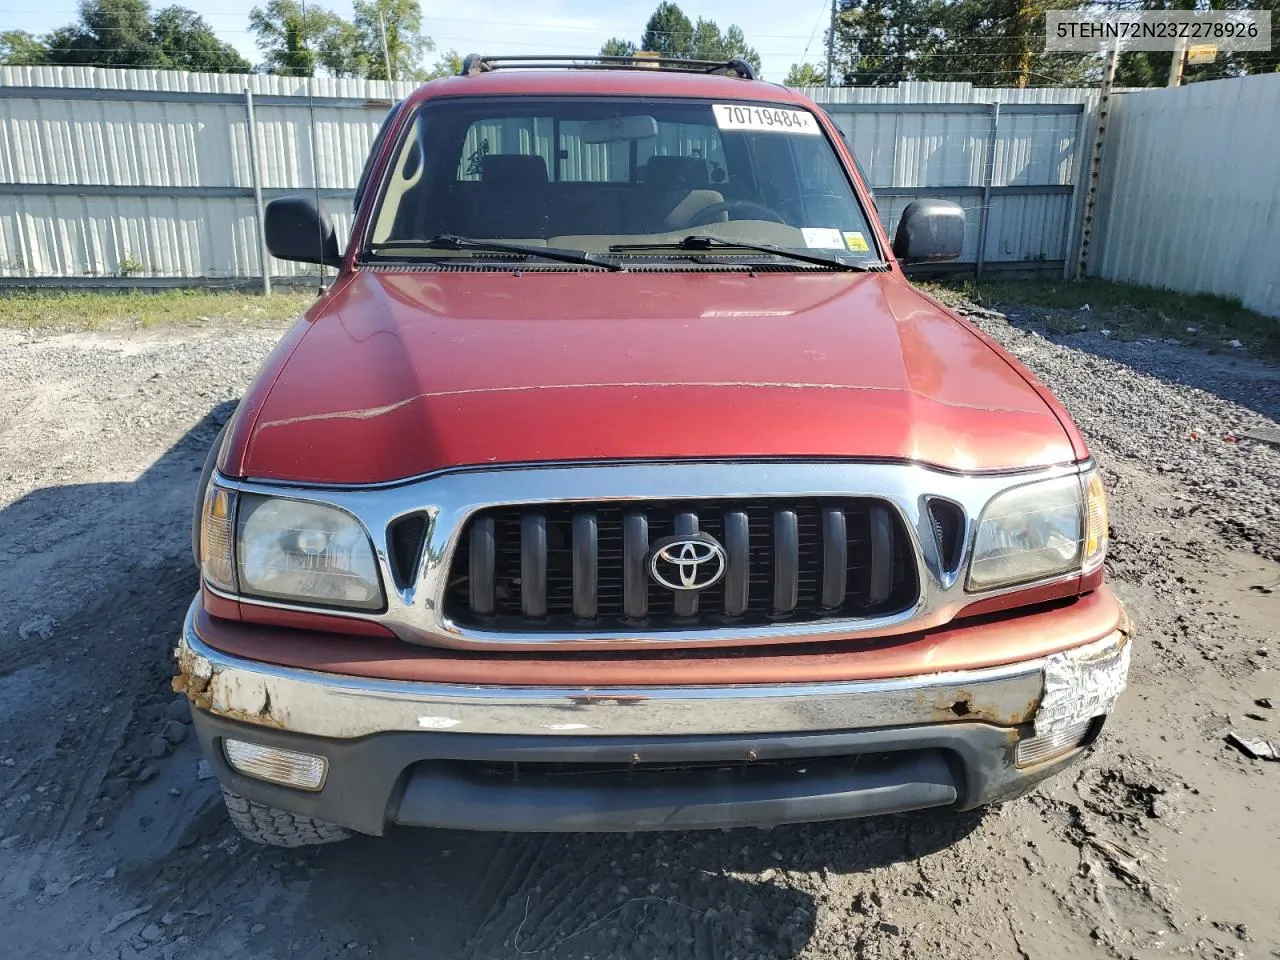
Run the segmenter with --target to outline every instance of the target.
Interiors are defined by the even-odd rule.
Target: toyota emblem
[[[663,538],[654,545],[649,558],[648,568],[651,578],[660,585],[674,591],[701,591],[722,580],[727,570],[727,553],[714,537],[704,533]]]

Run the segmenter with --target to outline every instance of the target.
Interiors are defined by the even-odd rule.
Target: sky
[[[442,51],[452,48],[462,54],[479,52],[493,55],[531,53],[588,54],[597,52],[604,41],[613,36],[638,41],[656,0],[421,0],[425,31]],[[716,21],[722,30],[736,22],[761,56],[764,79],[781,82],[792,63],[807,60],[818,64],[824,57],[823,36],[831,0],[683,0],[679,4],[693,22],[700,16]],[[154,9],[176,3],[201,13],[221,38],[233,45],[252,63],[262,59],[248,30],[248,14],[258,0],[150,0]],[[0,29],[21,29],[39,34],[77,20],[77,0],[0,0]],[[318,4],[350,18],[350,0],[317,0]]]

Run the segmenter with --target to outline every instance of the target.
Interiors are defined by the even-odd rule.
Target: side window
[[[367,155],[355,192],[353,200],[353,212],[358,212],[371,175],[373,166],[384,145],[391,128],[404,101],[398,101],[393,105],[384,118]]]
[[[472,123],[465,134],[456,173],[457,181],[480,181],[485,158],[491,155],[541,156],[549,171],[553,151],[552,142],[553,121],[549,118],[535,117],[485,119]]]

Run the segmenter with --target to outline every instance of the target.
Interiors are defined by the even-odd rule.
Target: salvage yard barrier
[[[0,67],[0,285],[71,287],[258,286],[303,279],[311,268],[268,257],[260,227],[263,204],[279,196],[318,189],[343,238],[350,229],[352,193],[368,150],[389,104],[413,91],[415,83],[343,79],[224,75],[78,67]],[[906,203],[923,195],[955,200],[967,210],[966,248],[960,260],[937,269],[977,272],[1017,270],[1062,276],[1073,268],[1080,200],[1078,191],[1095,91],[1069,88],[987,89],[964,83],[906,83],[882,88],[813,88],[805,91],[828,111],[849,141],[874,191],[880,218],[891,234]]]

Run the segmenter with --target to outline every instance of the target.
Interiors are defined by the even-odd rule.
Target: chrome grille
[[[901,612],[916,603],[919,591],[909,538],[895,511],[886,502],[870,498],[756,499],[623,503],[540,504],[516,508],[490,508],[472,516],[459,537],[450,566],[444,613],[458,625],[519,632],[558,630],[673,629],[869,618]],[[725,548],[729,561],[724,579],[698,592],[673,591],[651,579],[647,564],[651,546],[669,536],[707,533]]]

